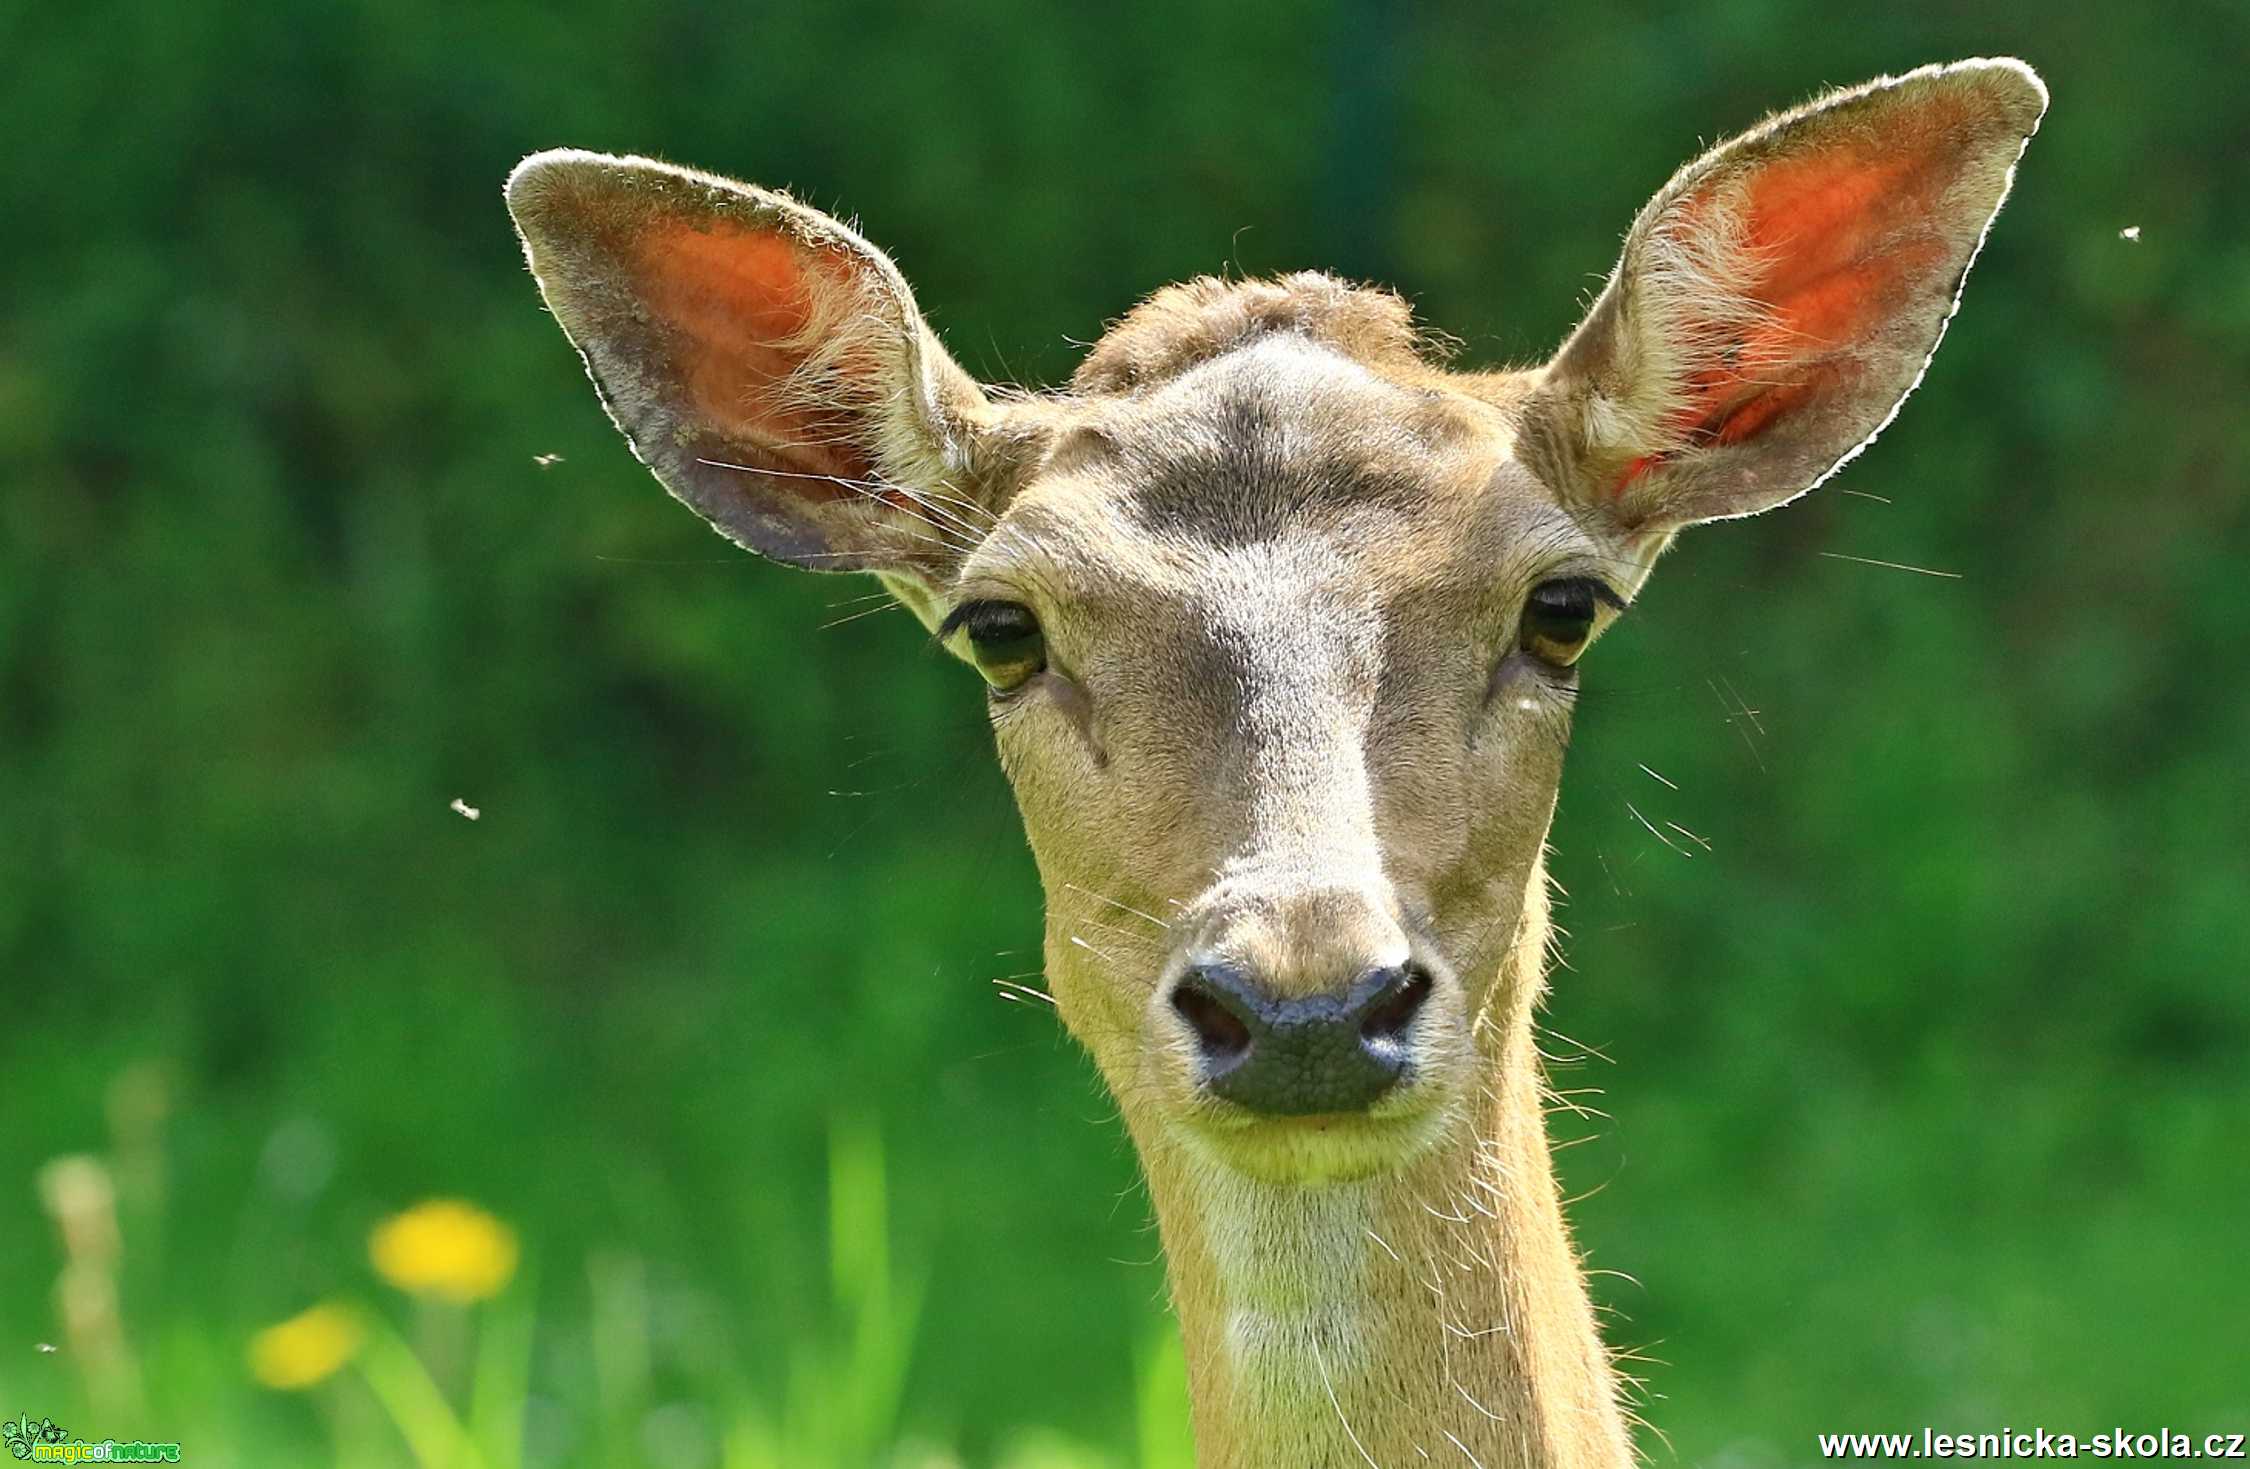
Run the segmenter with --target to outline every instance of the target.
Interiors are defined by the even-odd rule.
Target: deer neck
[[[1175,1139],[1141,1139],[1185,1345],[1200,1465],[1208,1469],[1417,1469],[1427,1464],[1503,1469],[1617,1469],[1632,1462],[1612,1377],[1564,1222],[1551,1167],[1531,1020],[1548,930],[1542,913],[1519,937],[1477,1038],[1490,1088],[1436,1148],[1402,1171],[1355,1183],[1277,1186],[1215,1166]]]

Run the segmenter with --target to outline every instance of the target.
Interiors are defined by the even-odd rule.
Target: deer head
[[[1169,1244],[1239,1231],[1231,1210],[1317,1210],[1322,1189],[1364,1189],[1492,1132],[1492,1098],[1517,1093],[1547,931],[1542,856],[1585,656],[1684,526],[1764,511],[1805,493],[1868,443],[1922,376],[2046,97],[2019,62],[1969,62],[1879,81],[1778,116],[1689,164],[1640,212],[1604,291],[1552,361],[1524,371],[1449,372],[1395,296],[1311,273],[1252,283],[1202,279],[1159,292],[1116,324],[1057,393],[987,390],[946,355],[893,263],[851,229],[782,195],[645,159],[551,151],[521,164],[507,194],[541,289],[635,452],[671,491],[742,547],[799,567],[876,573],[986,685],[993,727],[1046,887],[1046,970],[1063,1019],[1096,1059],[1156,1180]]]

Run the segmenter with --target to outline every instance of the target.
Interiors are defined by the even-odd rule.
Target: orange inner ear
[[[635,243],[643,301],[670,330],[677,381],[691,411],[727,436],[782,462],[792,472],[864,481],[873,471],[871,459],[853,435],[852,405],[805,400],[818,386],[799,376],[817,344],[804,339],[816,315],[817,291],[850,291],[851,282],[837,279],[810,250],[776,234],[720,221],[655,225]],[[850,487],[804,482],[806,494],[848,495]]]
[[[1737,197],[1744,253],[1755,264],[1748,290],[1760,310],[1748,327],[1690,320],[1687,331],[1726,339],[1717,361],[1693,373],[1683,386],[1681,407],[1668,425],[1676,441],[1691,449],[1747,441],[1833,389],[1852,372],[1855,355],[1948,256],[1947,242],[1926,227],[1955,171],[1947,139],[1952,117],[1926,116],[1899,120],[1902,137],[1860,138],[1757,165]],[[1670,457],[1657,453],[1635,460],[1619,475],[1616,494]],[[1716,206],[1716,182],[1679,203],[1694,229],[1694,216]]]

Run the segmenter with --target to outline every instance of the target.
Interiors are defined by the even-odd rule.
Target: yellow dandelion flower
[[[516,1270],[519,1252],[515,1231],[487,1212],[463,1201],[439,1199],[422,1202],[382,1222],[372,1233],[369,1249],[373,1266],[391,1284],[410,1293],[464,1304],[489,1298],[506,1286]]]
[[[362,1344],[364,1333],[358,1318],[346,1307],[325,1302],[253,1335],[246,1355],[252,1376],[265,1386],[281,1390],[301,1390],[322,1381],[350,1361]]]

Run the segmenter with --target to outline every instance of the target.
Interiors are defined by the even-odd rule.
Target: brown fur
[[[1073,387],[1086,394],[1122,394],[1144,389],[1276,331],[1297,334],[1328,347],[1372,369],[1398,375],[1420,375],[1436,352],[1434,339],[1415,325],[1408,303],[1389,290],[1353,285],[1318,272],[1299,272],[1271,280],[1227,280],[1208,276],[1162,289],[1136,307],[1108,331],[1073,375]]]
[[[634,448],[668,486],[741,544],[800,565],[876,571],[930,625],[970,601],[1014,602],[1037,617],[1046,666],[993,703],[993,727],[1048,893],[1046,967],[1058,1008],[1115,1093],[1151,1184],[1188,1357],[1201,1462],[1230,1469],[1622,1466],[1632,1447],[1550,1172],[1533,1024],[1551,938],[1543,857],[1577,678],[1522,646],[1520,612],[1542,581],[1592,577],[1629,599],[1680,525],[1767,509],[1815,484],[1887,422],[1932,352],[2046,95],[2020,62],[1973,62],[1880,81],[1781,115],[1690,165],[1641,213],[1605,293],[1553,363],[1528,373],[1450,374],[1397,296],[1315,275],[1170,287],[1118,322],[1059,395],[987,393],[950,362],[890,262],[853,232],[777,194],[650,162],[565,152],[528,159],[508,191],[538,281]],[[1203,1086],[1191,1037],[1167,998],[1187,967],[1217,955],[1284,996],[1329,995],[1371,966],[1419,962],[1434,980],[1411,1034],[1413,1070],[1362,1114],[1275,1119],[1224,1103]]]

